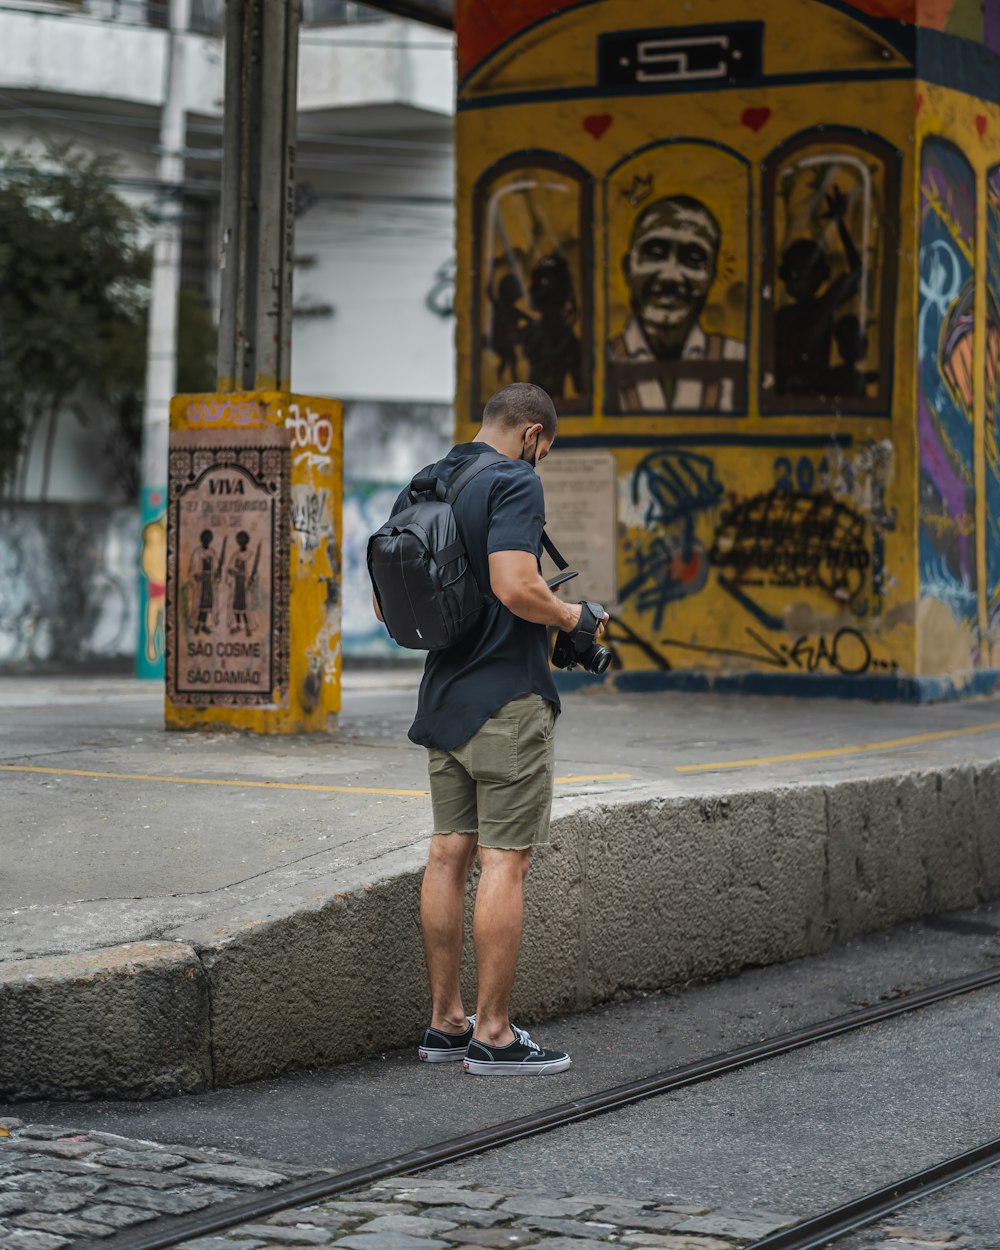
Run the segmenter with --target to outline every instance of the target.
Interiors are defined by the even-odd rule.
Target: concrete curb
[[[525,1021],[588,1007],[620,992],[660,990],[685,981],[816,953],[838,942],[938,911],[969,906],[1000,896],[1000,767],[1000,762],[935,771],[917,771],[821,784],[742,789],[718,796],[651,796],[603,805],[581,802],[553,823],[552,844],[532,868],[515,1008]],[[412,1043],[425,1022],[426,990],[419,933],[418,901],[423,845],[397,851],[300,904],[227,917],[224,923],[183,926],[177,943],[145,943],[70,956],[0,965],[0,1095],[7,1097],[156,1096],[273,1075],[288,1068],[346,1061]]]
[[[80,954],[45,957],[0,965],[0,1093],[9,1098],[157,1097],[201,1090],[211,1085],[208,981],[195,950],[177,943],[145,942]]]

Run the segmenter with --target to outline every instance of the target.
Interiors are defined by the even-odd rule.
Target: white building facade
[[[454,367],[452,306],[454,61],[451,35],[347,0],[305,0],[300,47],[293,390],[345,400],[345,655],[390,654],[382,629],[371,619],[363,543],[406,478],[450,445]],[[182,280],[217,304],[218,231],[224,51],[216,0],[194,0],[190,31],[172,37],[183,40],[184,170],[180,190],[158,185],[160,120],[167,88],[171,36],[162,0],[86,0],[83,5],[6,2],[0,10],[0,149],[41,156],[48,145],[69,143],[114,157],[121,196],[156,212],[182,204],[183,236]],[[135,646],[135,517],[131,499],[117,498],[102,455],[100,433],[71,417],[60,417],[57,428],[29,446],[13,487],[0,502],[0,666],[127,656]],[[64,527],[79,522],[93,538],[87,564],[73,575],[101,588],[94,603],[77,606],[77,620],[97,622],[76,649],[47,618],[67,599],[60,552],[47,553],[54,511],[62,510]]]

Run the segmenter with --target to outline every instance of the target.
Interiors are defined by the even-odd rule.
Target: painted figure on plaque
[[[518,350],[525,328],[531,324],[531,317],[517,304],[523,294],[519,280],[513,273],[506,273],[496,284],[495,271],[491,269],[488,291],[491,312],[489,344],[497,359],[496,375],[499,382],[512,382],[519,381],[518,364]]]
[[[798,238],[782,254],[779,275],[790,299],[775,315],[775,388],[778,395],[866,394],[865,387],[858,391],[833,389],[846,381],[852,386],[856,380],[830,369],[831,348],[837,311],[857,293],[862,270],[862,261],[845,223],[849,202],[848,197],[835,185],[827,196],[825,220],[834,222],[847,262],[847,269],[831,280],[831,270],[822,243],[815,239]]]
[[[222,553],[217,553],[214,543],[214,532],[210,529],[204,529],[199,536],[200,546],[193,551],[189,569],[191,582],[197,604],[197,617],[192,633],[211,634],[213,626],[219,623],[218,584],[221,580],[227,539],[223,540]]]
[[[242,628],[248,638],[253,634],[249,606],[249,593],[257,578],[260,559],[260,543],[251,569],[249,552],[250,536],[246,531],[241,530],[236,535],[237,550],[233,553],[226,571],[226,576],[230,583],[230,596],[229,625],[230,634],[238,634]]]
[[[650,204],[636,217],[622,266],[629,289],[632,314],[619,335],[609,340],[608,351],[617,399],[619,412],[666,411],[728,412],[736,407],[736,384],[743,372],[723,362],[745,362],[745,344],[734,338],[706,331],[699,322],[717,271],[722,232],[716,216],[702,202],[688,195],[669,195]]]
[[[877,382],[879,378],[878,371],[865,369],[864,365],[868,352],[868,337],[858,318],[852,314],[845,314],[838,319],[833,328],[833,336],[841,361],[829,370],[825,392],[832,397],[866,397],[870,384]]]
[[[553,253],[542,258],[532,269],[529,293],[531,306],[538,318],[529,321],[524,331],[524,352],[529,364],[529,381],[539,386],[554,398],[564,398],[568,393],[567,382],[578,395],[582,390],[581,363],[581,342],[574,329],[578,316],[578,308],[569,265],[563,256]]]

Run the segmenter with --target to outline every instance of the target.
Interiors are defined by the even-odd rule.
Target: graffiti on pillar
[[[1000,186],[1000,164],[989,172],[987,183],[987,306],[988,324],[984,367],[986,388],[985,421],[987,524],[986,547],[987,579],[987,616],[990,633],[988,664],[1000,667],[1000,310]]]
[[[827,493],[804,494],[797,491],[787,492],[777,487],[734,504],[723,513],[711,551],[712,566],[720,571],[723,584],[747,599],[747,589],[765,586],[788,590],[803,588],[816,590],[849,609],[867,589],[871,558],[870,543],[865,517]]]
[[[170,444],[167,534],[167,681],[169,698],[176,705],[248,706],[278,703],[288,689],[288,583],[289,434],[284,428],[262,430],[172,431]]]
[[[607,412],[612,413],[746,413],[747,278],[749,259],[748,225],[751,214],[748,168],[742,158],[718,145],[672,141],[653,145],[623,160],[607,175],[605,204],[608,244]]]
[[[835,128],[796,137],[763,164],[766,230],[762,319],[762,408],[773,412],[824,411],[889,413],[898,199],[896,154],[878,138]]]
[[[494,391],[513,381],[529,381],[547,390],[561,413],[589,412],[591,404],[591,193],[589,177],[573,163],[551,153],[524,153],[496,165],[481,178],[474,193],[478,284],[474,297],[473,418]]]
[[[654,451],[643,458],[631,476],[627,500],[623,500],[619,513],[625,529],[623,556],[627,579],[619,589],[619,601],[631,604],[641,616],[647,616],[655,630],[661,630],[668,604],[696,594],[705,586],[710,568],[704,528],[719,507],[725,493],[712,458],[683,449]]]
[[[921,155],[918,347],[919,519],[919,559],[922,596],[945,603],[956,623],[967,628],[967,663],[973,663],[978,605],[976,538],[972,364],[974,335],[976,186],[973,170],[959,149],[946,140],[933,137],[924,141]]]
[[[457,122],[460,196],[474,211],[459,216],[457,318],[459,439],[474,435],[472,422],[492,387],[530,377],[524,339],[535,319],[523,240],[578,228],[559,307],[582,310],[572,328],[585,353],[592,298],[593,396],[564,423],[559,443],[582,455],[610,450],[616,465],[615,587],[609,643],[621,668],[857,678],[914,670],[922,619],[916,598],[915,487],[905,327],[915,319],[913,131],[952,122],[937,85],[913,83],[913,5],[900,0],[833,0],[783,5],[665,5],[659,0],[520,0],[507,4],[455,0],[462,78]],[[986,134],[978,163],[1000,129],[993,105],[965,102],[970,145]],[[545,190],[551,200],[582,205],[564,218],[534,191],[545,177],[564,180],[566,191]],[[511,134],[566,156],[511,158]],[[593,274],[575,264],[586,247],[593,187]],[[960,353],[938,379],[950,397],[965,362]],[[561,414],[572,401],[567,371],[559,375]],[[921,672],[953,672],[948,662]],[[529,197],[545,210],[528,216]]]
[[[139,633],[136,657],[136,676],[146,679],[162,679],[164,675],[165,647],[166,543],[166,491],[162,488],[144,488],[141,500],[139,566]]]

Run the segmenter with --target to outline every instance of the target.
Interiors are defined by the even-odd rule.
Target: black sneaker
[[[469,1022],[466,1030],[458,1034],[448,1033],[429,1027],[424,1032],[418,1051],[418,1056],[421,1061],[434,1063],[463,1060],[466,1054],[466,1049],[472,1038],[475,1021],[475,1016],[467,1017]]]
[[[572,1060],[566,1052],[543,1049],[533,1041],[525,1030],[512,1025],[515,1040],[503,1047],[494,1047],[475,1039],[469,1041],[463,1066],[466,1073],[492,1075],[537,1075],[561,1072],[570,1066]]]

